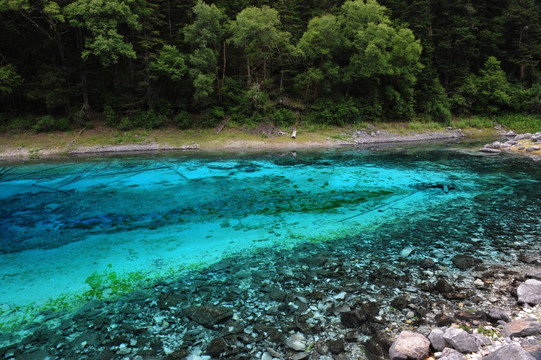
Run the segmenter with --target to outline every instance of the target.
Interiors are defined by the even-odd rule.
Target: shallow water
[[[63,296],[110,296],[133,289],[140,282],[177,276],[182,271],[201,269],[226,257],[241,258],[247,254],[263,249],[275,252],[286,251],[300,244],[341,239],[340,246],[362,246],[366,253],[382,251],[392,254],[410,251],[413,256],[444,253],[456,248],[496,259],[509,242],[539,242],[541,201],[541,164],[528,158],[512,156],[483,156],[442,145],[428,148],[408,147],[378,151],[352,149],[316,152],[241,154],[182,154],[162,156],[135,156],[5,165],[0,171],[0,302],[3,312],[31,304],[40,305]]]

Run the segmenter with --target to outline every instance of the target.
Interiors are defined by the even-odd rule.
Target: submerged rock
[[[452,258],[452,260],[453,264],[458,268],[463,271],[467,270],[483,262],[479,259],[468,255],[457,255]]]
[[[303,334],[294,334],[287,338],[286,345],[287,347],[292,349],[296,351],[304,351],[306,348],[306,340]]]
[[[222,323],[229,319],[233,318],[233,311],[231,308],[216,306],[193,306],[184,309],[183,314],[193,321],[205,327],[210,328],[217,324]]]
[[[403,331],[392,345],[389,351],[389,353],[391,360],[418,360],[425,359],[429,352],[430,342],[427,338],[422,335],[408,331]]]

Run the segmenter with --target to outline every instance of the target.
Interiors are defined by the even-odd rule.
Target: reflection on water
[[[509,241],[528,240],[541,229],[538,215],[541,209],[541,167],[527,158],[478,156],[442,148],[420,151],[391,150],[376,152],[351,150],[267,154],[149,157],[130,157],[82,160],[70,162],[7,165],[0,170],[0,302],[8,307],[42,302],[61,295],[88,292],[98,274],[124,274],[153,279],[172,275],[180,270],[201,267],[231,255],[238,256],[261,248],[288,249],[300,243],[341,239],[341,243],[366,243],[371,251],[412,247],[429,251],[445,251],[451,248],[475,249],[482,240],[501,248]]]

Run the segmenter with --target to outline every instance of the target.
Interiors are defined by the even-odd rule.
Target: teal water
[[[422,256],[428,251],[445,252],[451,249],[478,249],[483,256],[496,259],[508,242],[539,241],[541,201],[541,164],[529,158],[512,156],[484,156],[442,146],[434,148],[404,148],[378,151],[344,150],[315,152],[240,154],[189,154],[73,159],[69,161],[3,165],[0,172],[0,309],[5,315],[20,307],[46,304],[52,299],[86,296],[113,296],[143,283],[170,278],[189,270],[201,269],[226,257],[241,257],[258,250],[285,251],[299,244],[342,239],[341,244],[364,245],[370,251],[386,251],[397,255],[411,252],[413,256]]]

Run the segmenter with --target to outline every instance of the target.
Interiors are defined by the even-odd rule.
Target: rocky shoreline
[[[497,141],[484,145],[480,150],[480,152],[491,154],[498,154],[504,152],[516,152],[535,155],[541,155],[541,131],[534,134],[529,133],[521,134],[517,134],[513,131],[509,131],[504,134],[509,139],[503,142]]]
[[[302,245],[295,249],[271,252],[267,249],[238,259],[234,257],[225,259],[202,271],[194,272],[173,281],[160,283],[149,289],[133,292],[115,300],[91,300],[74,313],[44,312],[20,333],[0,335],[0,356],[4,359],[131,359],[198,360],[219,359],[322,359],[425,359],[426,355],[443,360],[464,359],[536,359],[541,358],[541,305],[541,270],[540,245],[534,236],[526,240],[509,244],[511,250],[495,264],[490,257],[462,254],[459,245],[451,249],[440,243],[430,244],[426,249],[377,243],[372,239],[353,245],[344,240]],[[487,255],[493,250],[486,246]],[[429,248],[440,249],[431,253]]]

